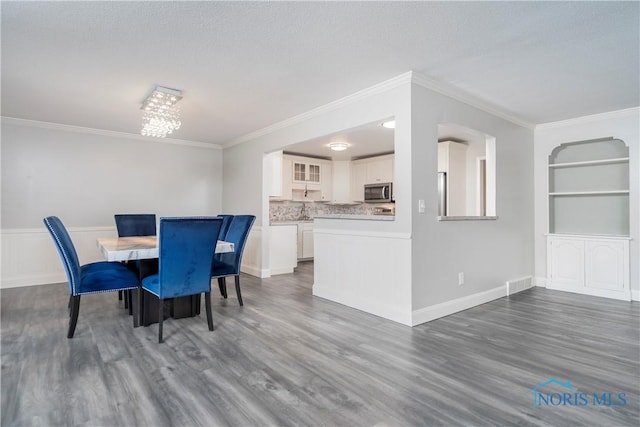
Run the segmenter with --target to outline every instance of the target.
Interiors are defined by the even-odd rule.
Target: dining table
[[[98,238],[96,243],[106,261],[116,262],[135,261],[157,261],[159,256],[158,236],[131,236],[127,237],[118,237]],[[159,300],[155,295],[149,294],[143,297],[143,290],[139,284],[138,290],[139,318],[134,320],[134,327],[141,325],[146,326],[157,322]],[[200,294],[196,295],[174,298],[171,302],[170,316],[176,318],[197,316],[200,312]],[[234,252],[234,243],[218,239],[214,253],[227,253]],[[140,267],[139,272],[140,284],[143,277],[143,271]]]

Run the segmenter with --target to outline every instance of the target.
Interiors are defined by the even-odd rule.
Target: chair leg
[[[158,323],[159,327],[159,343],[163,343],[163,328],[164,308],[164,300],[160,299],[159,302],[159,319]]]
[[[130,307],[132,308],[133,322],[133,327],[135,328],[139,326],[139,311],[140,303],[139,305],[140,293],[140,289],[134,289],[136,290],[132,290],[128,291],[130,292],[132,296],[131,303]]]
[[[71,310],[73,297],[71,294],[68,302],[68,306],[69,316],[71,316]]]
[[[121,290],[119,291],[118,292],[118,300],[121,300],[119,301],[123,300],[123,291]]]
[[[206,312],[208,325],[209,330],[212,331],[214,330],[214,326],[212,318],[211,303],[211,301],[210,292],[205,292],[204,295]]]
[[[123,291],[123,295],[124,307],[125,309],[129,309],[129,291]]]
[[[225,299],[227,298],[226,279],[225,277],[220,277],[219,276],[218,281],[220,292],[223,298]]]
[[[243,306],[243,302],[241,294],[240,285],[240,279],[239,275],[236,275],[235,278],[235,284],[237,296],[239,303],[240,306]]]
[[[137,325],[134,324],[134,327],[138,326],[143,325],[144,313],[144,292],[142,288],[140,283],[139,283],[137,292],[138,298],[138,317],[137,321],[138,321]]]
[[[71,313],[67,338],[71,339],[74,335],[77,323],[78,316],[79,312],[80,300],[80,295],[72,296],[70,301],[71,305]]]
[[[135,311],[134,307],[133,309],[133,304],[135,304],[135,297],[133,294],[134,291],[130,290],[126,291],[126,292],[129,298],[129,315],[132,315]]]

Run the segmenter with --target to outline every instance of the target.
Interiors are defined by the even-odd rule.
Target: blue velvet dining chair
[[[219,286],[223,297],[227,299],[226,277],[234,276],[235,280],[236,294],[241,307],[243,303],[240,286],[240,270],[243,252],[251,228],[255,220],[255,216],[251,215],[235,215],[223,240],[234,243],[234,252],[218,254],[215,254],[211,272],[211,278],[218,279]]]
[[[119,237],[140,236],[149,236],[156,235],[156,214],[116,214],[114,217]]]
[[[226,235],[233,219],[234,215],[226,214],[220,214],[217,216],[223,218],[223,221],[218,240],[225,240]],[[219,279],[218,282],[221,295],[225,298],[227,298],[226,287],[222,279]],[[215,254],[214,257],[219,261],[222,254]],[[216,262],[216,260],[213,261]]]
[[[144,236],[149,236],[156,235],[156,214],[115,214],[114,217],[119,237]],[[138,274],[141,279],[146,275],[157,273],[157,260],[131,260],[126,262],[127,266]],[[125,308],[129,309],[130,314],[132,313],[131,300],[131,294],[129,291],[125,297],[124,302]],[[118,292],[118,298],[122,301],[123,292]]]
[[[214,217],[189,217],[185,218],[160,218],[159,248],[159,270],[157,274],[146,277],[142,281],[142,288],[159,298],[159,342],[163,343],[164,300],[177,297],[204,294],[208,326],[210,331],[214,329],[211,311],[210,291],[212,255],[215,251],[219,233],[223,219]]]
[[[223,220],[219,235],[218,240],[226,240],[224,239],[229,229],[231,223],[233,219],[234,215],[224,214],[219,214],[218,217],[223,218]]]
[[[138,290],[138,277],[124,265],[118,262],[111,262],[103,261],[80,265],[77,253],[69,234],[60,219],[53,215],[43,220],[54,242],[61,259],[67,277],[70,293],[69,307],[70,311],[70,320],[67,338],[72,338],[75,332],[80,306],[80,299],[82,295],[115,291],[123,291]],[[138,316],[136,311],[134,307],[134,315]]]

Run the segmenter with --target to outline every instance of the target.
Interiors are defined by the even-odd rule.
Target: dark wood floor
[[[2,381],[2,426],[266,426],[557,425],[638,426],[640,422],[640,305],[536,288],[413,328],[405,327],[310,295],[313,264],[302,264],[296,273],[262,280],[248,276],[242,276],[244,307],[239,307],[231,285],[228,301],[213,293],[215,332],[208,332],[204,310],[202,316],[165,322],[165,344],[157,344],[157,325],[135,329],[113,293],[83,297],[75,338],[66,340],[68,292],[65,284],[3,290],[1,295]],[[534,387],[551,379],[570,381],[576,393],[626,393],[626,406],[587,405],[533,407]]]

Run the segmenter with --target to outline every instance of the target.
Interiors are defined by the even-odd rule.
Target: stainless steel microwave
[[[365,184],[364,189],[364,201],[370,203],[386,203],[393,202],[393,189],[392,183],[376,183],[374,184]]]

